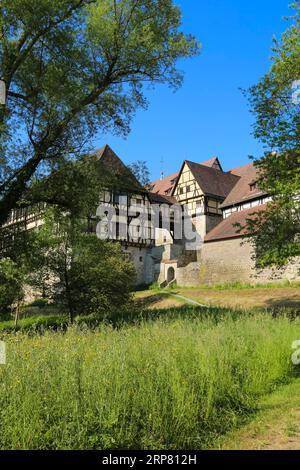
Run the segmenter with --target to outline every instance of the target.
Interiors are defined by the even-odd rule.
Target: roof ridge
[[[165,176],[164,177],[163,179],[157,178],[157,179],[152,181],[151,184],[154,184],[155,182],[162,181],[166,179],[168,179],[172,177],[173,176],[178,175],[179,171],[178,171],[176,172],[175,172],[169,175]]]
[[[194,165],[200,166],[210,171],[210,170],[218,172],[223,175],[227,175],[232,176],[238,178],[242,178],[238,175],[233,174],[229,171],[230,172],[225,172],[222,170],[212,167],[204,165],[200,163],[195,162],[187,160],[184,161],[187,163],[192,163]]]
[[[191,163],[195,165],[203,167],[207,169],[217,171],[223,174],[225,174],[227,173],[222,170],[212,167],[205,165],[202,163],[195,162],[187,160],[186,161],[187,163]]]
[[[227,171],[230,173],[235,170],[238,170],[239,169],[248,167],[253,166],[253,162],[251,162],[241,165],[235,167]]]

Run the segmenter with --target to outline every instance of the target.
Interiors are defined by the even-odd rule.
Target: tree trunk
[[[71,291],[70,289],[69,276],[67,263],[68,259],[68,249],[66,245],[65,250],[64,269],[64,277],[65,283],[66,295],[69,313],[70,322],[72,325],[74,318],[74,311],[72,301]]]
[[[18,301],[15,312],[15,328],[17,328],[19,318],[20,306]]]

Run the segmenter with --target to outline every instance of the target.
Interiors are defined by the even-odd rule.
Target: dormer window
[[[249,187],[250,185],[250,191],[253,191],[257,189],[257,182],[256,181],[251,183],[250,183]]]

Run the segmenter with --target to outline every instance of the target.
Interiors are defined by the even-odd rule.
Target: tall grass
[[[241,418],[255,410],[258,398],[291,377],[291,343],[300,337],[300,321],[283,317],[275,319],[265,314],[252,316],[228,317],[219,322],[209,318],[181,319],[150,321],[117,329],[105,325],[95,332],[70,329],[65,333],[47,333],[43,336],[29,337],[19,333],[7,337],[7,366],[0,366],[0,449],[7,449],[165,449],[205,448],[219,436],[237,424]]]
[[[218,283],[211,285],[204,285],[200,287],[205,288],[212,290],[232,290],[255,289],[271,289],[294,288],[300,288],[300,282],[298,281],[282,280],[284,281],[273,281],[262,283],[254,283],[237,281],[233,282],[222,283]]]

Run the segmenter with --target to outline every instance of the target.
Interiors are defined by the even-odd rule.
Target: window
[[[186,187],[186,191],[188,194],[191,190],[191,187],[189,186]]]
[[[119,202],[120,196],[118,194],[114,194],[113,197],[113,203],[115,204],[119,204]]]
[[[144,257],[140,256],[139,261],[142,262],[143,262],[143,258]]]
[[[181,187],[179,190],[179,194],[181,195],[184,194],[184,187]]]

